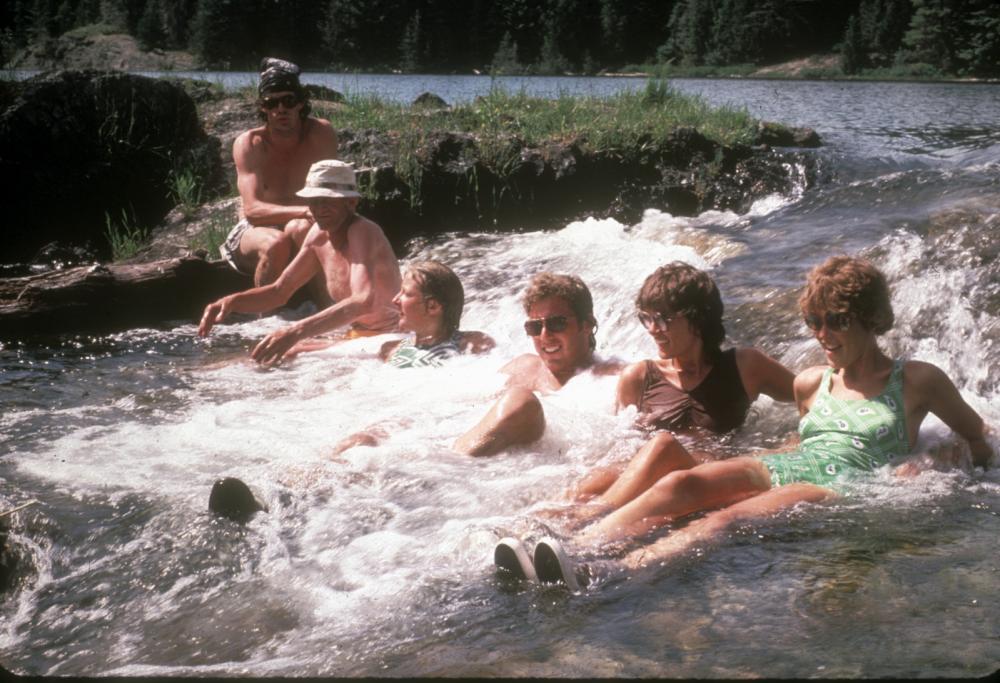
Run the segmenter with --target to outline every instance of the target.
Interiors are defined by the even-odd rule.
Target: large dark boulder
[[[120,221],[123,213],[134,227],[146,228],[157,224],[176,203],[170,192],[170,177],[176,171],[190,171],[207,191],[225,185],[219,162],[219,142],[203,132],[192,98],[176,83],[117,72],[65,71],[40,75],[7,87],[0,98],[5,107],[0,117],[0,176],[4,185],[5,207],[3,262],[27,261],[42,246],[54,241],[72,245],[91,245],[108,256],[106,233],[107,216]]]

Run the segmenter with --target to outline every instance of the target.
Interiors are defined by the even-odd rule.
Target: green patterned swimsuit
[[[839,481],[863,474],[885,465],[892,459],[910,453],[902,395],[903,362],[896,360],[883,393],[871,399],[838,399],[830,394],[832,368],[827,369],[822,378],[819,391],[809,411],[799,422],[800,450],[796,452],[773,454],[760,458],[770,472],[772,487],[801,481],[828,487]]]
[[[417,346],[412,339],[404,339],[396,348],[386,362],[391,365],[398,368],[433,367],[441,367],[446,360],[461,353],[462,332],[456,331],[452,337],[432,346],[426,347]]]

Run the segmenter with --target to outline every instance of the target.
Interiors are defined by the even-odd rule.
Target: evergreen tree
[[[250,24],[255,8],[251,3],[239,0],[199,0],[194,22],[190,47],[204,66],[221,69],[255,68],[259,62],[262,51],[254,39]]]
[[[844,74],[852,75],[857,73],[866,66],[865,49],[862,38],[861,23],[858,15],[852,15],[849,20],[841,46],[841,67]]]
[[[142,49],[147,51],[157,48],[162,48],[166,41],[166,33],[163,27],[163,23],[160,0],[148,0],[145,9],[136,29],[136,37]]]
[[[603,57],[606,65],[610,66],[624,63],[625,45],[627,40],[626,31],[626,13],[628,5],[628,0],[601,0],[600,7],[600,19],[602,35]]]
[[[166,45],[175,48],[182,48],[187,47],[191,27],[197,7],[197,0],[171,0],[161,6],[163,21],[163,26],[166,36]]]
[[[964,20],[964,34],[966,38],[963,42],[964,47],[956,53],[962,62],[961,72],[965,75],[981,77],[1000,77],[1000,6],[989,0],[974,0]]]
[[[891,63],[892,57],[900,48],[904,34],[910,22],[911,10],[910,0],[862,0],[858,12],[861,41],[868,56],[869,64],[873,66],[886,66]]]
[[[72,0],[63,0],[58,5],[53,20],[54,33],[61,34],[71,29],[75,26],[76,8]]]
[[[120,0],[101,0],[100,5],[100,22],[119,30],[125,30],[127,26],[127,17],[124,3]]]
[[[422,37],[421,32],[420,11],[417,10],[406,25],[400,44],[400,67],[402,71],[409,73],[416,73],[420,71],[423,64],[421,44]]]
[[[360,5],[350,0],[331,0],[327,3],[325,17],[321,26],[321,52],[327,63],[342,68],[359,65],[351,59],[361,54],[358,43],[362,13]]]
[[[901,61],[908,63],[928,63],[946,73],[956,73],[957,61],[957,39],[959,18],[956,6],[958,3],[951,0],[912,0],[913,12],[908,29],[903,38],[903,47],[900,54]]]
[[[522,69],[517,56],[518,46],[508,31],[503,36],[491,62],[491,71],[498,75],[514,74],[520,73]]]

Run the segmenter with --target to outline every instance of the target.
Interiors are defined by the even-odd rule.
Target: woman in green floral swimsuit
[[[878,347],[877,336],[890,330],[894,321],[886,279],[870,262],[840,255],[813,269],[799,303],[806,322],[823,349],[829,366],[808,368],[795,378],[794,393],[801,416],[798,451],[755,457],[746,456],[708,463],[667,474],[637,498],[585,529],[578,542],[597,544],[638,536],[679,518],[707,510],[713,511],[650,545],[635,550],[623,559],[626,566],[639,567],[682,551],[713,536],[738,521],[770,515],[801,502],[817,502],[837,495],[847,480],[863,476],[912,451],[923,419],[931,412],[968,443],[974,465],[986,467],[993,456],[981,417],[965,402],[951,380],[940,369],[926,362],[892,360]],[[555,540],[545,539],[536,547],[534,564],[539,580],[563,581],[576,588],[572,563]]]

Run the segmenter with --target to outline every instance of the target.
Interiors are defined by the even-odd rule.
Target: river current
[[[629,414],[612,414],[615,379],[580,376],[543,402],[549,425],[541,442],[484,460],[458,456],[448,446],[482,415],[502,383],[499,367],[532,346],[521,330],[520,291],[541,269],[579,274],[595,293],[599,355],[632,361],[656,351],[635,317],[633,299],[644,277],[663,262],[679,258],[712,272],[725,298],[728,344],[758,346],[796,371],[823,361],[795,303],[807,270],[833,253],[865,254],[887,272],[898,323],[883,339],[889,355],[931,361],[946,371],[986,422],[1000,426],[1000,85],[681,80],[673,85],[719,104],[745,106],[755,117],[816,128],[826,144],[816,153],[819,181],[785,196],[762,197],[748,213],[712,212],[686,219],[651,205],[635,226],[591,218],[551,231],[499,235],[467,231],[413,244],[400,262],[434,257],[451,265],[465,282],[467,303],[462,327],[487,331],[499,344],[487,356],[459,358],[442,369],[399,370],[382,365],[374,354],[385,337],[349,342],[265,372],[241,360],[257,339],[305,310],[227,324],[200,341],[191,322],[106,336],[6,343],[0,349],[0,512],[35,498],[39,503],[9,517],[11,538],[31,569],[15,590],[0,596],[0,664],[17,673],[60,676],[608,676],[710,678],[777,677],[965,677],[993,673],[1000,662],[1000,476],[997,469],[927,472],[907,481],[881,471],[860,494],[745,527],[675,562],[638,573],[611,572],[581,593],[499,582],[490,563],[493,546],[505,534],[556,535],[574,544],[568,529],[538,512],[592,465],[627,458],[643,441]],[[490,80],[314,75],[305,81],[375,90],[404,100],[430,89],[451,101],[471,97]],[[723,444],[731,452],[776,446],[798,423],[793,407],[759,399],[746,425]],[[270,509],[244,526],[210,516],[206,501],[214,479],[242,477]],[[329,458],[331,447],[345,435],[374,423],[392,433],[384,443]],[[522,79],[545,92],[644,85],[629,79]],[[919,449],[948,439],[948,431],[932,415],[921,430]]]

